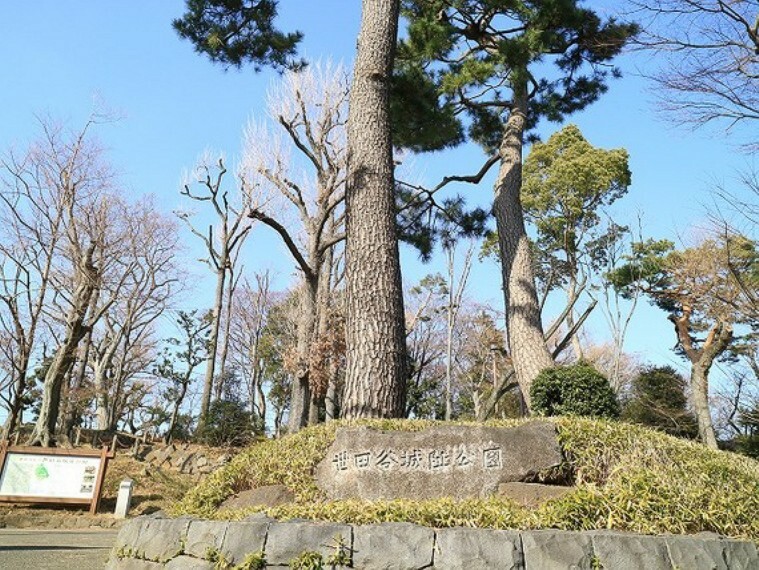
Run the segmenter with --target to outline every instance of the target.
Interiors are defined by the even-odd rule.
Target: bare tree
[[[268,272],[254,274],[255,284],[250,283],[246,278],[243,282],[239,293],[235,298],[230,333],[230,346],[232,353],[232,361],[242,372],[245,379],[250,408],[256,420],[265,426],[267,407],[264,386],[264,361],[261,349],[262,338],[267,322],[268,314],[275,297],[270,288],[270,276]]]
[[[43,312],[49,300],[51,290],[50,277],[64,231],[65,201],[55,182],[58,166],[51,151],[61,149],[62,128],[42,120],[43,137],[20,156],[10,151],[2,160],[2,189],[0,193],[2,237],[0,241],[0,323],[5,341],[0,344],[5,368],[9,373],[8,394],[2,396],[9,409],[4,431],[8,434],[14,431],[22,413],[28,377],[42,329]]]
[[[177,229],[174,221],[157,213],[153,199],[145,199],[127,208],[119,207],[120,219],[115,222],[121,229],[123,240],[122,262],[130,261],[129,270],[108,311],[103,316],[101,330],[97,333],[90,361],[96,398],[96,414],[98,429],[107,430],[114,429],[119,417],[120,401],[123,397],[126,382],[138,372],[145,371],[150,358],[146,358],[146,350],[153,341],[154,324],[170,307],[174,294],[180,290],[178,279],[180,271],[175,262],[178,243]]]
[[[75,360],[79,344],[102,313],[89,314],[95,303],[96,293],[102,285],[103,269],[97,265],[98,255],[106,250],[108,238],[104,232],[107,209],[101,202],[113,183],[113,174],[102,158],[102,151],[91,139],[89,131],[101,118],[94,114],[81,130],[72,134],[50,121],[41,121],[43,135],[20,160],[11,154],[3,162],[7,191],[3,193],[4,215],[11,223],[12,233],[30,245],[27,255],[40,254],[39,258],[27,260],[28,264],[21,268],[22,257],[15,255],[13,246],[3,246],[3,274],[14,274],[13,285],[4,279],[5,292],[15,291],[14,296],[3,295],[9,322],[14,322],[14,369],[16,376],[8,428],[17,420],[25,383],[40,325],[44,320],[48,330],[57,333],[58,346],[46,365],[41,408],[31,442],[48,446],[56,441],[54,435],[59,414],[61,390]]]
[[[665,62],[662,71],[653,77],[663,89],[662,104],[675,120],[697,126],[719,121],[727,124],[728,129],[739,123],[754,125],[759,121],[759,20],[756,2],[752,0],[631,0],[636,9],[634,17],[645,17],[639,42],[642,46],[654,50],[657,56]]]
[[[404,305],[407,309],[406,326],[406,334],[407,350],[409,359],[405,416],[418,418],[443,416],[445,410],[440,405],[445,402],[444,385],[446,378],[446,369],[445,365],[447,340],[446,309],[447,286],[445,278],[439,274],[425,276],[419,283],[407,291]]]
[[[204,261],[216,276],[216,288],[212,313],[213,317],[209,343],[200,413],[201,425],[209,410],[219,351],[220,332],[225,300],[227,281],[233,271],[238,252],[252,227],[248,216],[250,195],[242,187],[230,201],[229,191],[222,187],[227,170],[221,157],[214,165],[208,158],[203,158],[195,170],[199,190],[193,191],[189,183],[184,185],[181,194],[194,201],[209,204],[216,222],[209,224],[206,232],[200,231],[191,221],[191,214],[187,212],[177,212],[177,214],[203,243],[208,254]],[[232,295],[232,289],[226,298]]]
[[[457,285],[455,271],[455,258],[456,246],[455,242],[444,245],[444,250],[447,256],[447,290],[448,296],[446,308],[447,341],[446,346],[446,374],[445,397],[445,420],[449,422],[452,418],[453,400],[453,350],[454,332],[456,328],[457,319],[471,268],[472,257],[474,249],[474,243],[469,244],[464,256],[464,261]]]
[[[316,418],[317,405],[325,397],[327,385],[315,384],[311,359],[314,343],[320,333],[324,333],[329,309],[333,248],[344,239],[342,205],[344,200],[346,156],[345,129],[348,95],[348,82],[345,72],[339,67],[317,65],[300,72],[289,72],[284,75],[280,88],[269,94],[268,115],[284,129],[289,144],[261,144],[265,140],[273,140],[265,127],[250,126],[247,131],[244,167],[249,177],[248,186],[253,192],[281,197],[272,205],[252,207],[250,216],[268,226],[277,233],[294,259],[303,276],[295,376],[292,388],[289,429],[294,432]],[[295,164],[290,164],[289,147],[296,148],[311,175],[298,176]],[[285,217],[289,211],[295,211],[297,222],[295,228],[289,227]],[[298,239],[297,230],[304,236],[301,244]],[[285,204],[286,208],[277,208],[276,202]]]

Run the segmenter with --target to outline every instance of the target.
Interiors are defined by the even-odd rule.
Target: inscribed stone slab
[[[338,428],[336,438],[325,458],[316,468],[316,483],[332,499],[358,498],[367,500],[400,498],[425,499],[444,497],[464,498],[490,496],[497,491],[499,484],[528,479],[536,473],[558,466],[563,459],[554,424],[544,421],[538,421],[511,428],[502,428],[479,426],[437,426],[416,432],[383,431],[366,428]]]

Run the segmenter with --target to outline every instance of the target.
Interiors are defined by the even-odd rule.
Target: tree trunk
[[[233,306],[233,299],[237,283],[234,277],[234,273],[230,269],[230,278],[227,287],[226,296],[225,315],[224,332],[220,354],[219,363],[218,384],[217,399],[223,398],[226,379],[226,363],[228,359],[231,323],[231,317]]]
[[[691,393],[693,409],[698,423],[699,438],[707,446],[714,449],[718,449],[718,446],[710,412],[708,396],[708,370],[703,363],[694,363],[691,369]]]
[[[501,163],[495,187],[495,196],[493,209],[497,224],[507,320],[507,333],[510,352],[519,385],[529,411],[530,403],[530,388],[534,379],[543,369],[553,366],[553,361],[545,343],[540,316],[540,311],[520,196],[522,181],[522,150],[527,108],[526,86],[514,85],[514,94],[510,116],[506,124],[500,150]]]
[[[217,272],[217,281],[213,313],[213,319],[212,328],[208,343],[208,353],[201,404],[199,423],[199,427],[204,423],[210,407],[219,337],[221,316],[223,308],[226,276],[226,257],[222,256],[220,260],[220,267]]]
[[[291,399],[289,420],[288,425],[289,433],[294,433],[308,424],[311,399],[311,393],[309,381],[309,364],[311,344],[314,330],[314,314],[316,306],[317,283],[312,279],[303,283],[301,293],[299,321],[297,327],[297,367],[291,388]]]
[[[568,313],[566,321],[568,330],[572,330],[575,324],[574,309],[574,305],[577,299],[577,282],[575,277],[571,276],[569,280],[569,284],[567,292],[567,301],[572,307]],[[574,355],[577,360],[583,360],[584,356],[579,336],[579,330],[574,334],[572,335],[571,342]]]
[[[336,387],[337,381],[337,367],[334,367],[330,375],[330,379],[325,397],[325,421],[331,421],[336,418],[337,404],[337,391]]]
[[[87,365],[92,344],[92,331],[91,327],[86,336],[86,340],[84,345],[76,374],[73,374],[70,382],[68,399],[64,416],[62,423],[61,433],[66,439],[71,440],[74,426],[81,417],[82,412],[73,396],[84,384],[86,373]]]
[[[59,415],[62,383],[69,371],[75,359],[77,347],[89,330],[84,323],[97,282],[97,270],[92,264],[93,244],[86,253],[83,265],[80,269],[77,289],[73,297],[73,305],[67,317],[64,340],[57,350],[46,373],[44,382],[43,395],[39,416],[29,442],[30,445],[41,445],[47,447],[55,444],[55,431]]]
[[[710,329],[700,349],[695,347],[691,335],[691,325],[692,308],[684,304],[680,316],[672,315],[668,318],[675,324],[675,330],[680,344],[691,363],[691,404],[699,426],[699,437],[704,444],[714,449],[718,449],[717,441],[712,422],[708,398],[709,385],[708,380],[708,374],[715,359],[726,350],[732,340],[733,332],[732,325],[718,320]]]
[[[364,0],[351,95],[348,125],[348,174],[346,192],[346,265],[345,269],[347,304],[346,337],[346,377],[342,416],[346,418],[379,417],[400,417],[404,414],[406,353],[401,275],[396,231],[391,133],[389,117],[389,88],[397,33],[399,10],[399,0]]]
[[[189,378],[182,385],[182,387],[175,403],[167,432],[164,438],[164,442],[167,444],[171,443],[178,419],[180,408],[186,394]]]
[[[16,373],[16,377],[14,381],[14,389],[13,396],[4,429],[5,438],[9,439],[11,435],[19,424],[23,407],[23,402],[24,390],[26,386],[26,372],[28,368],[29,359],[27,354],[22,355],[22,365]]]

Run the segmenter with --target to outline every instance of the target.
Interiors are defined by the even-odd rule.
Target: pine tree
[[[508,0],[404,0],[402,12],[409,24],[407,36],[398,46],[395,76],[396,111],[411,104],[428,109],[413,122],[395,130],[395,143],[420,150],[446,147],[468,139],[480,144],[490,156],[486,166],[500,163],[495,189],[493,209],[497,224],[510,349],[520,386],[529,403],[529,386],[540,371],[554,364],[545,345],[520,196],[522,181],[522,149],[525,140],[542,117],[555,122],[595,101],[606,89],[607,78],[620,74],[609,62],[637,30],[635,25],[602,20],[594,11],[580,7],[578,0],[548,0],[540,2]],[[468,181],[480,181],[482,172]],[[404,90],[410,83],[416,87]],[[423,96],[425,105],[418,104]]]
[[[285,33],[277,29],[274,22],[277,15],[278,0],[186,0],[186,14],[173,21],[173,27],[180,37],[190,40],[198,53],[205,55],[213,62],[229,66],[240,67],[244,64],[252,64],[256,72],[264,66],[270,66],[276,69],[296,69],[304,65],[303,60],[296,58],[297,46],[303,37],[300,32]]]
[[[348,123],[348,171],[346,187],[346,259],[347,317],[346,322],[347,368],[343,417],[399,417],[404,412],[406,354],[402,290],[395,203],[389,95],[397,35],[400,0],[363,0],[361,25],[351,93]],[[187,13],[173,24],[180,36],[193,42],[197,52],[207,55],[213,62],[239,67],[250,62],[256,71],[266,64],[278,69],[297,69],[305,63],[295,58],[297,46],[302,37],[299,32],[285,33],[275,28],[278,0],[187,0]]]

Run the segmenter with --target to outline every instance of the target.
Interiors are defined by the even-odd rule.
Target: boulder
[[[283,485],[269,485],[241,492],[227,499],[220,505],[219,510],[239,509],[251,507],[272,507],[293,502],[295,499],[295,494]]]
[[[339,428],[324,460],[317,466],[315,477],[317,485],[332,499],[357,498],[367,500],[400,498],[421,499],[448,497],[459,499],[494,495],[502,483],[531,480],[537,473],[548,471],[560,465],[563,459],[554,424],[546,421],[535,421],[511,428],[476,426],[435,426],[417,432],[385,431],[367,428]]]

